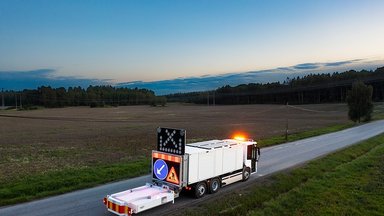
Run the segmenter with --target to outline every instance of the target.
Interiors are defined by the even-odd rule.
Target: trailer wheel
[[[246,167],[245,169],[244,167],[243,174],[243,181],[247,181],[249,179],[250,175],[250,168]]]
[[[206,194],[207,190],[207,186],[205,182],[199,182],[201,183],[197,183],[195,187],[195,196],[196,198],[200,198],[202,197]]]
[[[210,185],[209,190],[210,188],[210,193],[212,193],[212,194],[217,192],[219,190],[220,186],[220,180],[217,178],[213,178],[211,181],[209,187]]]

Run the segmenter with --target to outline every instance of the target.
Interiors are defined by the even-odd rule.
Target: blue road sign
[[[153,171],[155,175],[159,180],[163,180],[167,177],[168,171],[168,167],[165,161],[161,159],[157,159],[154,164]]]

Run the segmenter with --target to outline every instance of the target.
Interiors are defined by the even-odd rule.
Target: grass
[[[116,163],[108,165],[97,165],[90,167],[86,166],[81,168],[67,168],[62,170],[50,171],[40,174],[34,174],[11,180],[3,180],[0,184],[0,206],[24,202],[39,198],[60,194],[67,192],[90,187],[113,181],[124,179],[146,174],[148,173],[150,165],[149,158],[125,163]],[[297,140],[308,137],[336,131],[352,126],[352,124],[344,124],[295,134],[289,135],[289,141]],[[258,141],[263,146],[278,144],[286,141],[280,136]]]
[[[35,199],[59,194],[80,189],[91,187],[105,183],[147,174],[149,169],[149,158],[147,159],[140,159],[132,161],[123,162],[114,162],[107,165],[95,165],[89,166],[83,165],[78,168],[74,166],[52,170],[40,173],[35,173],[28,175],[24,175],[17,178],[0,178],[0,206],[8,205],[28,201]],[[353,123],[341,124],[332,126],[289,135],[288,141],[292,141],[337,131],[353,126]],[[284,136],[275,136],[262,140],[258,140],[259,146],[263,147],[287,142]],[[374,119],[379,119],[384,113],[384,106],[379,106],[383,109],[377,110],[374,114]],[[201,141],[204,139],[196,139],[188,141]],[[290,184],[295,184],[295,180],[291,180]],[[66,152],[59,152],[56,154],[66,154]],[[259,199],[264,200],[264,195]],[[284,178],[278,176],[273,178]]]
[[[346,123],[348,124],[340,124],[327,127],[323,127],[323,128],[306,131],[297,133],[291,134],[288,135],[288,140],[286,140],[284,135],[271,137],[272,138],[268,138],[261,140],[258,141],[258,145],[261,147],[264,147],[283,143],[288,142],[290,142],[315,136],[334,132],[349,128],[355,125],[356,124],[350,123]]]
[[[284,135],[278,136],[274,136],[269,138],[263,139],[258,141],[258,145],[261,147],[265,147],[269,146],[283,143],[288,142],[292,142],[298,140],[321,135],[329,133],[335,132],[355,126],[355,124],[351,122],[351,123],[332,125],[334,126],[325,127],[321,128],[297,133],[290,134],[289,133],[287,141]],[[372,115],[372,119],[375,120],[379,120],[384,119],[384,104],[383,102],[379,102],[374,104],[374,109]]]
[[[247,188],[241,191],[233,192],[211,202],[202,205],[192,210],[187,210],[180,213],[184,215],[302,215],[382,215],[384,211],[384,162],[384,135],[380,135],[361,143],[309,163],[301,167],[267,177]]]
[[[27,176],[8,182],[2,182],[0,185],[0,205],[6,205],[29,201],[31,200],[48,196],[60,194],[79,189],[86,188],[109,182],[141,175],[147,174],[150,168],[149,163],[150,165],[149,159],[144,159],[129,163],[121,163],[110,165],[103,165],[92,167],[73,168],[56,171],[51,171],[43,174]]]
[[[180,128],[187,128],[187,138],[195,141],[231,137],[231,132],[239,130],[260,138],[269,137],[283,134],[285,118],[292,120],[290,125],[296,132],[349,122],[346,117],[347,106],[343,104],[327,104],[305,105],[306,108],[325,112],[309,112],[298,109],[293,109],[288,112],[282,112],[286,107],[279,105],[250,105],[228,106],[211,106],[170,104],[166,107],[134,106],[122,106],[114,108],[105,108],[91,109],[87,107],[72,107],[53,109],[41,109],[30,111],[1,110],[0,138],[0,184],[6,181],[11,181],[26,176],[71,168],[86,167],[94,167],[100,164],[129,163],[136,160],[141,156],[149,157],[156,142],[156,130],[157,126]]]
[[[384,102],[378,102],[374,104],[374,109],[372,115],[372,119],[375,120],[379,120],[384,119]]]

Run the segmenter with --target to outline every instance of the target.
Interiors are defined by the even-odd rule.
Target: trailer
[[[108,211],[121,216],[136,214],[161,205],[172,202],[177,198],[182,190],[192,191],[196,198],[202,197],[208,193],[216,193],[220,188],[236,182],[249,180],[250,175],[257,172],[257,165],[260,155],[260,151],[255,141],[246,139],[242,137],[232,139],[214,140],[186,144],[185,141],[186,130],[166,128],[157,128],[158,138],[157,150],[152,150],[152,182],[140,187],[132,189],[106,196],[103,201]]]

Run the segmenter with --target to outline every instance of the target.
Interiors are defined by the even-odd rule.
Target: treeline
[[[22,106],[23,108],[27,108],[35,106],[41,106],[51,108],[55,107],[76,106],[86,106],[95,107],[114,106],[137,105],[160,105],[164,106],[166,103],[166,98],[164,97],[155,96],[153,91],[145,89],[118,88],[110,86],[90,86],[85,89],[81,87],[70,87],[67,89],[63,87],[57,88],[53,88],[49,86],[42,86],[34,90],[10,91],[3,92],[4,98],[4,104],[7,106]]]
[[[373,87],[373,101],[384,101],[384,66],[373,71],[369,71],[365,70],[359,71],[352,70],[340,73],[310,74],[302,77],[288,78],[283,82],[276,82],[263,84],[257,83],[244,84],[233,87],[227,85],[212,91],[184,93],[171,94],[166,96],[169,102],[181,102],[203,104],[286,104],[284,103],[297,104],[324,103],[346,102],[347,91],[351,89],[352,84],[357,81],[361,81]]]

